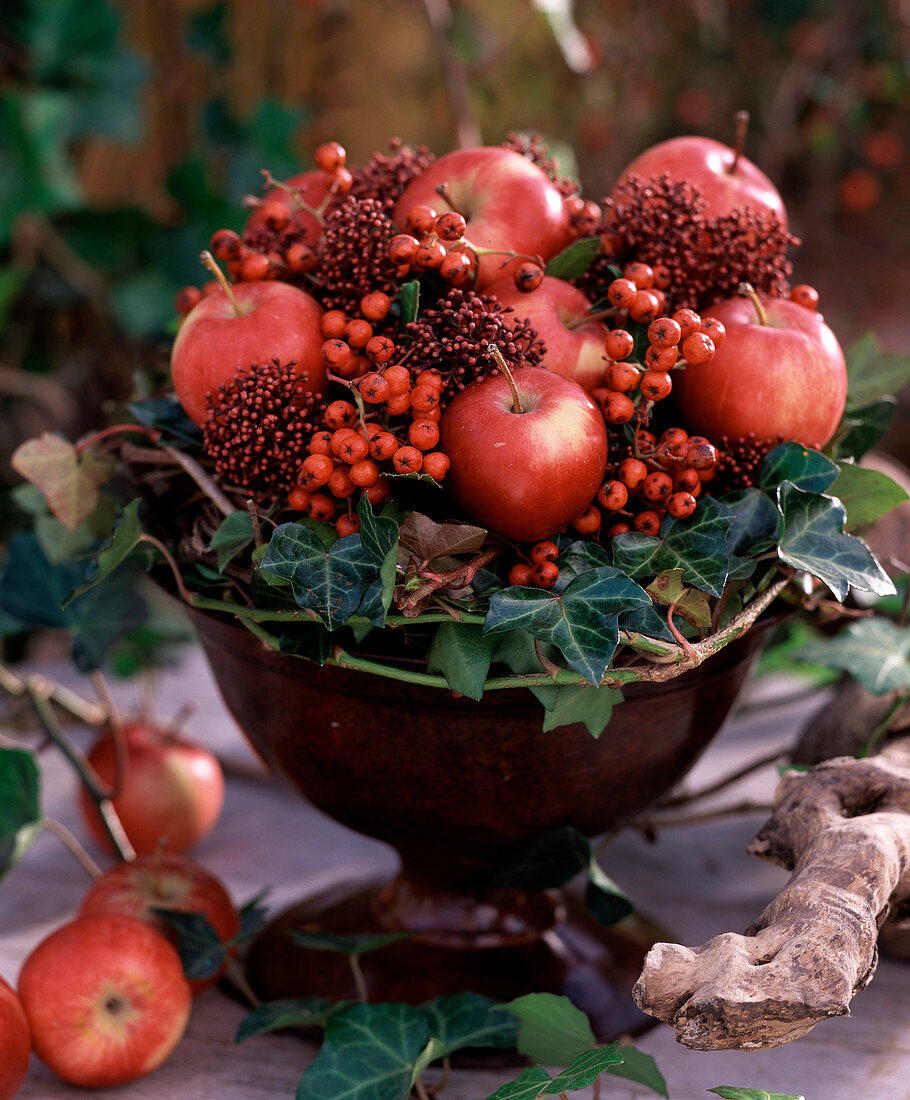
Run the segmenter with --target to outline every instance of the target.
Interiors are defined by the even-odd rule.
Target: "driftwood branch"
[[[643,1010],[674,1026],[678,1041],[695,1050],[759,1049],[781,1045],[805,1034],[822,1019],[847,1014],[851,998],[870,981],[876,965],[878,932],[891,910],[910,900],[910,737],[891,743],[880,755],[869,759],[836,758],[804,772],[788,772],[779,783],[773,815],[753,840],[748,851],[793,872],[786,886],[743,935],[727,932],[694,949],[667,943],[657,944],[648,955],[633,995]]]

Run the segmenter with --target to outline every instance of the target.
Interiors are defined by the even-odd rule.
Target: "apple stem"
[[[750,299],[757,314],[758,323],[763,326],[768,326],[768,317],[759,297],[753,286],[746,282],[739,284],[738,290],[739,294]]]
[[[726,170],[728,174],[733,174],[737,168],[739,160],[744,151],[745,145],[750,119],[749,111],[741,110],[734,114],[735,131],[734,144],[734,158]]]
[[[101,869],[89,854],[81,843],[66,826],[54,819],[43,817],[40,823],[43,828],[58,838],[86,872],[94,880],[100,879],[102,873]]]
[[[453,212],[463,214],[456,205],[452,196],[450,186],[446,180],[435,186],[436,192],[448,205]]]
[[[210,251],[204,250],[200,255],[200,260],[208,269],[211,272],[230,301],[237,317],[244,315],[235,295],[231,284],[218,264]]]
[[[491,343],[486,346],[487,353],[495,360],[497,366],[506,378],[511,391],[513,401],[512,412],[522,415],[524,411],[521,405],[520,398],[511,369],[502,354],[499,348],[494,344]]]

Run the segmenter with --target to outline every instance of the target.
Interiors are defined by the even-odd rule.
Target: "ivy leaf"
[[[93,564],[91,578],[70,593],[66,602],[68,604],[109,577],[122,563],[126,561],[140,543],[143,532],[138,516],[138,511],[142,502],[137,497],[125,507],[121,518],[114,530],[110,545],[98,553]]]
[[[723,503],[734,517],[727,535],[727,548],[729,564],[728,578],[732,580],[745,579],[752,575],[757,565],[752,556],[768,550],[776,544],[780,532],[781,516],[776,506],[766,493],[755,486],[724,495]]]
[[[476,701],[481,698],[497,639],[493,635],[485,634],[481,624],[458,623],[453,622],[442,623],[435,633],[428,655],[428,670],[443,673],[451,689]]]
[[[656,603],[666,606],[675,605],[675,612],[696,628],[708,628],[711,623],[711,608],[705,593],[685,586],[682,582],[682,572],[679,568],[660,573],[646,589]]]
[[[306,1028],[324,1025],[331,1015],[346,1008],[354,1002],[348,1001],[333,1003],[322,997],[313,996],[299,999],[286,999],[263,1003],[248,1014],[242,1021],[235,1037],[235,1042],[239,1044],[251,1038],[271,1031],[293,1028]]]
[[[802,1094],[783,1094],[775,1092],[770,1092],[764,1089],[732,1086],[720,1086],[706,1090],[727,1100],[806,1100]]]
[[[609,723],[614,706],[619,705],[623,700],[622,691],[605,686],[577,685],[560,685],[555,688],[555,704],[544,713],[543,732],[549,732],[571,724],[580,723],[585,725],[592,736],[597,739]]]
[[[411,1077],[411,1085],[412,1089],[417,1080],[425,1069],[433,1062],[446,1056],[446,1046],[438,1039],[432,1036],[418,1057],[412,1070]]]
[[[598,543],[587,540],[577,540],[560,552],[559,559],[560,580],[567,583],[576,577],[593,569],[612,566],[612,559],[610,551]]]
[[[578,240],[569,245],[549,261],[544,269],[546,275],[568,280],[579,278],[585,274],[601,248],[601,242],[597,236]]]
[[[203,441],[203,432],[187,415],[178,401],[168,397],[152,397],[128,405],[127,410],[139,424],[162,431],[162,437],[170,437],[174,442],[201,446]]]
[[[543,832],[534,841],[518,866],[497,875],[497,884],[507,887],[520,887],[538,890],[562,887],[583,869],[587,874],[585,901],[593,917],[606,925],[616,923],[634,910],[631,901],[604,873],[598,863],[589,839],[571,826],[563,826]]]
[[[387,515],[375,516],[369,499],[364,493],[358,504],[357,511],[360,522],[360,536],[365,549],[377,563],[383,563],[391,551],[397,547],[399,527],[393,518]]]
[[[217,554],[217,566],[219,573],[223,573],[226,565],[254,541],[252,518],[249,512],[239,509],[224,518],[212,536],[209,546]]]
[[[1,748],[0,753],[0,880],[18,862],[40,831],[41,814],[40,805],[40,776],[33,754],[29,751],[13,748]]]
[[[85,674],[101,667],[111,647],[141,626],[148,614],[148,606],[136,588],[138,567],[127,565],[119,568],[103,582],[73,601],[68,609],[74,616],[73,659],[78,669]]]
[[[816,576],[829,586],[838,600],[843,600],[851,586],[880,595],[895,593],[894,585],[869,549],[858,539],[841,531],[846,518],[843,504],[829,497],[813,492],[805,492],[785,481],[778,489],[778,502],[784,518],[777,555],[787,564]]]
[[[18,473],[41,491],[51,512],[69,532],[75,531],[81,523],[93,514],[99,503],[101,486],[109,480],[113,471],[113,461],[90,448],[80,453],[72,443],[51,432],[44,432],[38,437],[22,443],[13,454],[11,464]]]
[[[499,1011],[499,1003],[472,991],[458,994],[440,996],[420,1006],[421,1010],[426,1017],[430,1034],[441,1041],[448,1053],[468,1047],[498,1048],[502,1049],[515,1047],[519,1025],[512,1015]]]
[[[261,559],[261,569],[265,572],[288,580],[295,600],[300,607],[315,610],[329,631],[344,623],[356,611],[368,586],[378,576],[380,567],[364,546],[358,533],[338,540],[327,551],[316,533],[299,523],[283,523],[274,530],[267,548]]]
[[[420,562],[430,563],[440,557],[456,557],[460,555],[477,554],[482,548],[488,533],[482,528],[466,524],[438,523],[421,513],[411,512],[400,526],[399,541],[403,553],[399,559],[402,565],[406,566],[410,557],[414,557]]]
[[[836,434],[833,449],[836,456],[859,460],[886,432],[894,419],[897,409],[897,403],[894,398],[886,397],[867,405],[846,411]]]
[[[596,1045],[597,1041],[587,1016],[566,997],[550,993],[530,993],[515,999],[501,1007],[519,1018],[517,1049],[532,1061],[552,1065],[568,1065],[581,1054]]]
[[[418,280],[412,280],[402,285],[399,293],[400,307],[400,316],[399,327],[403,331],[407,325],[417,319],[419,312],[420,285]]]
[[[526,630],[516,629],[497,635],[493,658],[493,663],[501,663],[517,674],[539,673],[543,671],[533,638]],[[559,691],[557,685],[538,685],[530,689],[544,708],[550,710],[555,706]],[[544,647],[545,655],[549,658],[551,654],[546,652],[548,648],[552,650],[552,657],[557,653],[550,647]]]
[[[489,1095],[485,1100],[535,1100],[542,1095],[542,1089],[551,1083],[552,1079],[549,1073],[540,1065],[534,1065],[527,1068],[513,1081],[499,1087],[494,1093]]]
[[[335,934],[294,930],[291,937],[295,945],[316,950],[323,950],[343,954],[349,957],[358,957],[410,937],[411,933],[405,932],[378,934]]]
[[[552,1082],[542,1095],[557,1095],[562,1092],[577,1090],[591,1085],[601,1073],[622,1062],[622,1057],[614,1044],[608,1047],[601,1047],[585,1051],[576,1057]]]
[[[904,691],[910,689],[910,628],[899,626],[890,620],[874,615],[853,623],[833,638],[811,641],[791,652],[791,659],[819,664],[845,670],[874,694],[883,694],[893,690]]]
[[[316,1058],[302,1076],[297,1089],[296,1100],[406,1100],[410,1094],[414,1069],[430,1038],[426,1020],[415,1007],[403,1004],[376,1005],[359,1003],[328,1019],[324,1042]]]
[[[153,911],[167,922],[175,935],[177,949],[186,977],[190,980],[205,980],[214,976],[224,963],[226,956],[226,947],[207,918],[201,913],[153,907]]]
[[[558,648],[570,666],[593,684],[598,685],[618,643],[618,616],[633,607],[651,603],[647,594],[622,573],[612,567],[602,567],[575,578],[561,593],[513,587],[494,594],[484,624],[485,633],[498,633],[517,628],[525,629],[535,637]]]
[[[668,627],[665,616],[652,604],[645,607],[635,608],[620,616],[620,627],[628,633],[655,639],[661,639],[667,642],[676,643]],[[660,647],[658,651],[663,652],[666,647]]]
[[[712,497],[701,499],[693,516],[686,521],[668,517],[663,520],[659,539],[636,532],[622,533],[613,539],[613,565],[636,580],[655,576],[667,570],[681,569],[683,582],[715,596],[721,596],[727,576],[727,533],[732,523],[732,516],[725,506]]]
[[[301,657],[323,665],[331,655],[332,649],[331,635],[321,622],[287,624],[278,638],[279,651],[284,655]]]
[[[878,470],[862,467],[852,463],[841,463],[839,475],[830,488],[829,494],[842,502],[846,510],[847,522],[850,527],[862,526],[873,522],[909,498],[907,492],[890,477]]]
[[[623,1062],[607,1068],[605,1072],[611,1075],[631,1080],[648,1088],[660,1096],[667,1098],[669,1094],[666,1082],[658,1068],[654,1058],[631,1045],[622,1045],[617,1048]]]
[[[846,354],[848,386],[848,407],[853,408],[871,403],[885,394],[897,395],[910,381],[910,357],[902,354],[884,352],[873,333],[866,333],[851,345]]]
[[[772,494],[779,485],[786,481],[807,492],[824,493],[838,476],[838,467],[834,462],[818,451],[793,442],[778,445],[766,455],[759,473],[759,487]]]

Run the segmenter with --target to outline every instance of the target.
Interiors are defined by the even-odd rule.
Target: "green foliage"
[[[838,476],[831,487],[829,494],[839,499],[845,508],[847,525],[852,528],[870,524],[909,498],[906,491],[889,477],[877,470],[864,468],[853,463],[841,463]]]
[[[0,880],[20,860],[40,830],[41,813],[40,808],[40,776],[33,754],[25,750],[10,748],[0,748]]]
[[[501,1007],[517,1017],[519,1021],[517,1048],[532,1061],[554,1065],[567,1065],[597,1043],[587,1016],[566,997],[550,993],[532,993],[517,998]]]
[[[246,1016],[241,1023],[234,1041],[239,1044],[249,1039],[272,1031],[296,1028],[323,1027],[332,1014],[343,1010],[353,1002],[345,1001],[333,1003],[323,998],[314,996],[305,998],[278,1000],[261,1004]]]
[[[758,1088],[731,1086],[719,1086],[706,1091],[716,1094],[726,1100],[806,1100],[802,1095],[777,1093]]]
[[[480,624],[457,623],[453,621],[440,625],[435,634],[428,653],[428,670],[442,673],[453,690],[472,699],[481,699],[497,638],[493,635],[484,633],[484,627]]]
[[[545,275],[568,280],[579,278],[585,274],[600,249],[600,240],[597,236],[576,240],[554,257],[545,265]]]
[[[226,945],[222,943],[208,919],[201,913],[155,907],[154,912],[165,920],[175,935],[177,949],[186,977],[190,980],[198,981],[210,979],[219,971],[226,959]]]
[[[848,410],[854,410],[878,401],[885,395],[896,395],[910,383],[910,356],[883,351],[873,333],[866,333],[850,346],[846,353],[848,384]]]
[[[211,538],[209,547],[216,552],[218,571],[223,573],[226,566],[252,543],[254,536],[252,518],[249,512],[238,510],[225,517]]]
[[[910,628],[898,625],[883,617],[874,616],[858,620],[834,637],[811,641],[790,653],[791,660],[805,661],[846,671],[871,692],[881,695],[893,690],[902,691],[910,690]]]

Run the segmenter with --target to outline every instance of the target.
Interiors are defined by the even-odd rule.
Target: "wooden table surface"
[[[215,830],[194,852],[195,857],[223,878],[239,903],[270,885],[270,905],[275,910],[331,883],[394,870],[395,860],[389,848],[342,828],[263,774],[220,702],[199,652],[189,647],[179,666],[161,677],[158,694],[160,713],[170,717],[188,700],[198,705],[186,726],[187,734],[212,746],[228,763],[229,777],[225,813]],[[656,1058],[674,1100],[695,1100],[717,1085],[751,1086],[820,1100],[903,1100],[910,1096],[910,966],[884,958],[869,988],[856,997],[851,1015],[822,1023],[806,1039],[762,1053],[698,1053],[677,1045],[670,1029],[658,1025],[636,1043]],[[699,944],[722,930],[742,930],[782,886],[786,874],[746,855],[744,849],[764,817],[753,815],[664,830],[654,845],[633,833],[622,833],[602,859],[606,870],[632,897],[642,911],[658,916],[683,944]],[[268,1035],[236,1047],[233,1040],[244,1010],[216,988],[197,998],[187,1034],[168,1062],[156,1074],[119,1089],[91,1092],[91,1096],[136,1100],[293,1100],[297,1081],[316,1048],[287,1035]],[[45,833],[0,886],[0,973],[13,982],[30,947],[75,912],[86,886],[85,874],[54,837]],[[787,745],[819,699],[769,702],[759,685],[686,781],[695,788],[778,746]],[[85,836],[74,807],[75,778],[55,752],[42,755],[44,811]],[[443,1094],[451,1100],[482,1100],[508,1078],[507,1071],[457,1070]],[[61,1083],[35,1059],[20,1095],[31,1100],[53,1100],[89,1094]],[[777,775],[769,766],[725,793],[725,800],[770,799]],[[642,1100],[655,1094],[615,1077],[604,1081],[604,1100]],[[134,698],[134,685],[120,684],[115,692],[124,706]],[[78,684],[66,669],[53,668],[54,674]],[[589,1091],[571,1094],[587,1100]]]

